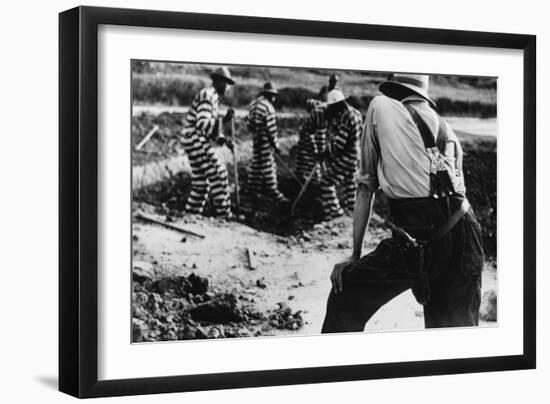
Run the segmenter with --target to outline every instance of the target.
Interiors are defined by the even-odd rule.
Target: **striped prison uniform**
[[[358,164],[358,144],[362,131],[363,124],[361,115],[359,111],[349,105],[348,108],[334,124],[330,126],[331,138],[330,142],[331,148],[331,154],[329,159],[326,163],[326,171],[321,182],[321,201],[323,209],[323,213],[326,220],[342,215],[344,212],[339,202],[336,190],[336,184],[341,187],[342,206],[346,209],[353,210],[355,199],[356,185],[354,181],[354,177]]]
[[[280,201],[286,199],[278,189],[277,174],[277,169],[274,158],[274,149],[277,145],[277,127],[275,111],[273,106],[265,96],[260,95],[257,99],[252,102],[250,107],[247,124],[248,130],[252,133],[253,143],[253,152],[252,161],[249,169],[247,187],[247,192],[253,197],[259,194],[264,195],[276,201]]]
[[[299,139],[296,148],[296,174],[300,179],[305,180],[312,171],[317,161],[316,155],[322,153],[326,149],[327,123],[325,114],[326,110],[326,105],[320,101],[311,99],[307,101],[308,115],[299,133]],[[312,180],[319,183],[321,177],[321,172],[320,167],[318,167]]]
[[[215,151],[211,141],[215,137],[216,121],[219,111],[219,97],[214,87],[202,88],[194,98],[185,117],[182,142],[185,151],[188,156],[191,169],[191,191],[186,204],[186,212],[202,214],[209,193],[211,193],[214,207],[217,215],[224,216],[230,215],[229,187],[227,170],[223,162]]]

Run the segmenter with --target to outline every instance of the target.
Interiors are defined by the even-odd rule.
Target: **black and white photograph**
[[[550,369],[550,324],[545,308],[550,307],[550,238],[545,226],[550,219],[550,187],[544,185],[550,166],[550,126],[545,113],[549,108],[550,26],[543,2],[485,2],[466,0],[445,6],[435,0],[376,2],[325,2],[218,0],[196,2],[95,0],[86,5],[68,0],[44,2],[5,2],[3,60],[2,248],[2,403],[73,404],[75,399],[109,399],[110,403],[322,404],[349,401],[443,404],[528,402],[546,404]]]
[[[228,338],[255,338],[359,332],[388,332],[466,327],[498,327],[497,214],[497,78],[415,72],[394,72],[338,70],[303,67],[256,66],[133,59],[131,63],[131,93],[132,269],[132,343]]]

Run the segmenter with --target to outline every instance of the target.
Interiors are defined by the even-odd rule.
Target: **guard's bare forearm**
[[[353,227],[353,259],[358,260],[361,256],[362,250],[362,246],[366,230],[371,216],[374,199],[374,192],[370,191],[363,185],[359,185],[357,192],[357,195],[354,208]]]

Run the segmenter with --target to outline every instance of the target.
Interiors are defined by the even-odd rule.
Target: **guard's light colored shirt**
[[[430,196],[430,159],[419,131],[410,114],[400,101],[382,95],[374,98],[371,102],[365,118],[365,124],[360,143],[360,160],[359,171],[356,177],[357,184],[365,184],[369,190],[374,191],[380,189],[390,198],[413,198]],[[451,127],[446,122],[448,134],[448,140],[444,158],[445,164],[457,193],[465,194],[465,189],[462,168],[462,162],[463,152],[459,141]],[[416,96],[406,97],[402,102],[409,102],[418,113],[435,137],[439,128],[439,119],[437,114],[424,99]]]

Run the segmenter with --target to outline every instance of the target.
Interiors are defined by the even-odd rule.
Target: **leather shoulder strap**
[[[425,147],[426,149],[435,147],[436,145],[435,140],[433,134],[424,121],[419,115],[417,111],[411,105],[407,103],[403,103],[404,106],[410,114],[415,124],[419,131]]]
[[[420,116],[416,110],[411,105],[407,103],[402,103],[408,111],[411,116],[421,135],[424,144],[426,148],[437,147],[440,152],[444,154],[446,150],[446,144],[449,137],[446,122],[438,114],[439,125],[438,132],[437,136],[435,140],[431,131],[425,122]]]

